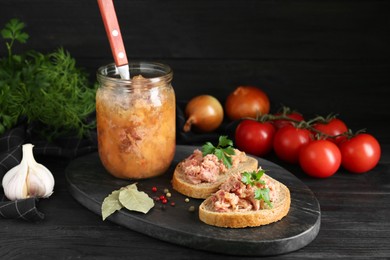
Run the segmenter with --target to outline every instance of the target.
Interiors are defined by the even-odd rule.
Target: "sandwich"
[[[199,207],[199,219],[206,224],[219,227],[232,228],[236,228],[255,227],[272,223],[280,220],[288,214],[291,202],[290,191],[285,185],[266,174],[260,167],[257,171],[236,173],[229,176],[216,192],[203,201]]]
[[[258,169],[258,162],[255,158],[248,156],[243,152],[233,147],[233,142],[225,136],[220,136],[218,145],[215,146],[209,142],[202,146],[202,151],[196,148],[193,153],[185,159],[178,163],[174,171],[173,176],[171,181],[173,189],[186,196],[199,199],[206,199],[212,194],[216,192],[221,185],[231,175],[246,171],[252,171]]]

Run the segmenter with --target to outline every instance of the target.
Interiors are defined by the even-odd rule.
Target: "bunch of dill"
[[[27,120],[28,123],[36,126],[34,131],[49,140],[62,136],[72,134],[82,137],[88,134],[96,125],[95,119],[87,120],[89,115],[95,110],[95,96],[97,84],[90,84],[86,73],[76,66],[76,60],[66,51],[62,47],[51,53],[45,54],[33,50],[20,54],[14,54],[11,49],[16,42],[25,43],[30,36],[23,31],[25,24],[16,19],[11,19],[1,31],[1,35],[5,42],[9,57],[0,57],[0,135],[17,124],[22,120]]]

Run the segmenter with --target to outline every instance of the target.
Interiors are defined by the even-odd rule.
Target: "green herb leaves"
[[[2,37],[6,40],[10,40],[10,41],[6,43],[7,48],[9,57],[11,57],[12,53],[12,46],[15,40],[21,43],[26,43],[27,39],[30,38],[28,34],[22,31],[24,29],[25,25],[25,24],[16,19],[11,19],[5,26],[5,28],[1,30],[1,33]]]
[[[105,219],[116,211],[121,209],[124,207],[129,210],[141,212],[145,214],[154,206],[154,201],[144,192],[139,192],[135,183],[114,191],[105,198],[103,202],[101,208],[103,221]]]
[[[265,183],[261,178],[263,175],[265,171],[261,169],[260,169],[256,172],[257,171],[250,172],[246,172],[242,173],[242,177],[241,180],[244,184],[252,186],[260,186],[260,185],[264,186],[266,184]],[[269,192],[269,188],[257,188],[255,191],[255,199],[259,200],[263,200],[272,209],[272,205],[270,201]]]
[[[25,43],[29,37],[27,33],[21,31],[24,29],[25,25],[24,23],[19,21],[20,20],[13,18],[15,19],[12,19],[6,24],[4,29],[2,31],[1,29],[1,34],[4,39],[9,39],[12,41],[16,40],[20,42],[21,43]]]
[[[259,200],[263,200],[271,209],[272,207],[272,205],[270,201],[269,192],[269,188],[259,188],[255,190],[255,199]]]
[[[227,168],[231,168],[232,166],[232,162],[231,155],[234,155],[235,153],[233,146],[233,142],[226,136],[221,136],[220,135],[218,144],[216,148],[212,143],[208,142],[205,143],[202,147],[202,152],[203,156],[207,155],[208,154],[213,154],[217,156],[217,158],[221,160]]]
[[[11,19],[1,31],[1,36],[5,40],[8,51],[8,58],[0,58],[0,135],[17,124],[18,120],[23,119],[34,125],[33,130],[39,135],[50,140],[60,136],[70,135],[85,136],[96,126],[95,118],[88,120],[88,116],[95,110],[95,96],[97,84],[90,86],[87,74],[80,69],[76,67],[76,62],[67,51],[61,48],[49,54],[45,54],[35,51],[31,51],[18,55],[12,53],[12,47],[15,42],[25,43],[29,36],[23,31],[25,24],[16,19]]]
[[[246,172],[242,173],[242,179],[241,181],[245,184],[253,186],[259,183],[264,185],[265,183],[261,178],[263,175],[265,171],[261,169],[260,169],[256,172],[257,171],[250,172],[252,173]]]

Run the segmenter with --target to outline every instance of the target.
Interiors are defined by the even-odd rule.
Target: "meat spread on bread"
[[[173,174],[172,181],[172,185],[175,190],[189,197],[201,199],[205,199],[201,204],[199,208],[199,219],[207,224],[220,227],[233,228],[255,227],[272,223],[278,221],[287,215],[290,208],[291,199],[289,189],[284,185],[266,174],[263,169],[258,167],[258,160],[232,147],[233,143],[225,136],[221,136],[218,145],[215,146],[208,142],[202,147],[203,151],[195,149],[193,153],[182,161],[178,163]]]
[[[183,161],[181,163],[182,170],[187,181],[193,184],[206,183],[212,183],[217,181],[220,175],[223,175],[227,173],[229,169],[216,155],[212,154],[208,154],[204,156],[200,150],[196,149],[190,156]],[[234,149],[235,154],[231,156],[232,160],[232,168],[236,168],[239,163],[246,162],[247,158],[244,152]]]
[[[192,154],[177,165],[172,178],[172,185],[175,190],[189,197],[196,198],[201,198],[205,199],[218,189],[227,177],[236,172],[244,170],[250,171],[256,169],[258,165],[258,161],[254,158],[246,155],[246,154],[234,148],[235,154],[231,156],[232,165],[228,168],[216,155],[212,154],[203,155],[200,150],[196,149]]]
[[[222,227],[237,228],[252,227],[266,225],[278,221],[287,215],[289,210],[291,201],[289,189],[283,184],[267,175],[263,172],[258,180],[253,182],[246,181],[248,174],[256,174],[255,172],[251,173],[245,172],[230,175],[218,190],[204,201],[202,203],[199,208],[199,216],[200,220],[207,224]]]

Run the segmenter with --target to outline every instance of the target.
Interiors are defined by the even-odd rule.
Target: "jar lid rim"
[[[159,75],[152,77],[146,77],[143,79],[137,79],[138,82],[155,83],[163,81],[170,82],[173,77],[173,72],[170,66],[166,64],[157,62],[141,61],[133,61],[128,63],[130,72],[133,70],[145,71],[152,71],[157,72],[159,71],[161,75]],[[115,82],[121,84],[131,84],[133,80],[130,78],[129,80],[120,78],[118,70],[114,62],[106,65],[104,65],[98,68],[97,73],[97,79]],[[136,75],[131,75],[135,73],[130,73],[130,77],[137,76]],[[140,73],[138,75],[143,75]],[[111,76],[108,74],[111,73]]]

